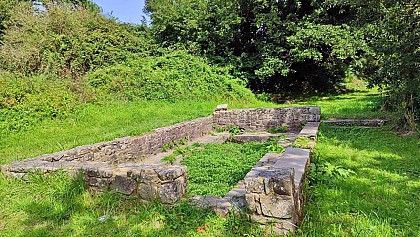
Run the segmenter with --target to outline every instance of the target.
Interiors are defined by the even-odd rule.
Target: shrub
[[[166,51],[163,55],[144,57],[132,57],[124,63],[111,66],[100,69],[88,74],[87,78],[89,85],[106,95],[113,94],[128,100],[138,99],[176,101],[188,99],[201,100],[216,100],[220,99],[247,100],[255,100],[254,95],[242,85],[240,81],[230,76],[227,69],[209,64],[204,58],[192,55],[182,50]]]
[[[153,47],[152,41],[147,38],[145,28],[118,24],[112,19],[107,19],[96,11],[89,10],[79,5],[69,3],[52,1],[44,1],[44,9],[34,7],[32,2],[18,2],[9,13],[11,17],[4,22],[6,28],[4,32],[3,41],[0,45],[0,67],[6,70],[30,75],[34,73],[57,75],[63,77],[79,77],[91,69],[123,61],[132,54],[140,54],[145,55],[148,50]]]
[[[8,73],[0,73],[0,133],[4,135],[11,131],[16,131],[23,130],[36,123],[44,119],[58,118],[63,117],[74,110],[79,103],[78,95],[70,90],[72,86],[69,82],[57,79],[53,79],[43,76],[26,77],[15,75]]]

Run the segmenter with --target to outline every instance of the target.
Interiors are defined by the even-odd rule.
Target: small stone
[[[139,183],[138,185],[137,192],[138,196],[143,200],[149,201],[157,198],[158,197],[158,193],[161,187],[161,184],[155,183]]]
[[[176,179],[181,176],[185,174],[186,171],[186,167],[184,166],[172,166],[170,167],[156,170],[157,173],[161,181],[170,181]]]

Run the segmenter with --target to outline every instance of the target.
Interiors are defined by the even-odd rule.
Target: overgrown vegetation
[[[158,203],[144,204],[138,200],[115,194],[105,193],[93,195],[84,189],[80,179],[70,179],[64,172],[54,172],[48,176],[36,175],[31,176],[28,183],[21,180],[7,178],[0,173],[0,222],[1,236],[134,236],[241,236],[250,234],[256,236],[263,234],[263,230],[245,218],[232,216],[226,219],[220,217],[209,210],[195,208],[185,201],[169,206]]]
[[[201,195],[222,196],[228,193],[240,180],[244,178],[247,172],[268,152],[273,152],[280,153],[284,151],[283,147],[278,146],[276,140],[272,140],[262,143],[254,142],[241,144],[229,142],[222,144],[208,144],[202,149],[198,149],[184,156],[180,164],[187,165],[188,183],[188,193],[195,195]]]
[[[152,19],[152,26],[137,26],[118,23],[101,15],[98,6],[88,0],[44,0],[38,1],[0,0],[0,164],[129,135],[137,135],[152,129],[207,115],[219,104],[228,102],[230,107],[264,107],[276,105],[258,101],[244,85],[258,93],[258,99],[269,101],[272,93],[277,93],[282,101],[298,94],[316,95],[298,105],[321,105],[323,118],[392,118],[398,127],[416,129],[419,119],[419,7],[415,0],[395,1],[317,1],[301,0],[290,2],[270,0],[255,1],[147,0],[147,7]],[[296,236],[419,236],[420,186],[418,163],[418,131],[400,137],[388,128],[342,128],[322,126],[320,140],[316,148],[310,178],[309,201],[304,222]],[[61,171],[47,176],[33,174],[28,183],[0,175],[0,235],[11,236],[234,236],[268,236],[265,232],[244,218],[230,217],[224,220],[208,210],[199,210],[184,202],[167,206],[157,203],[141,204],[136,200],[110,193],[92,195],[84,189],[80,179],[68,179]],[[223,195],[267,152],[282,152],[276,144],[211,144],[203,150],[197,147],[177,149],[189,168],[191,194]],[[381,94],[371,90],[343,95],[321,96],[321,92],[347,92],[342,83],[357,78],[367,80],[370,86],[380,86]],[[240,128],[226,128],[232,133],[241,133]],[[392,116],[385,111],[397,111]]]
[[[398,1],[353,1],[333,0],[323,1],[301,0],[290,2],[271,0],[254,1],[250,0],[216,1],[185,1],[146,0],[147,8],[152,20],[151,30],[160,46],[183,47],[207,57],[216,63],[233,66],[232,73],[242,78],[255,93],[274,93],[284,97],[293,94],[316,94],[340,90],[340,82],[355,75],[366,78],[372,86],[379,86],[385,90],[388,96],[384,102],[384,109],[393,109],[399,111],[400,125],[414,129],[419,121],[420,67],[420,52],[418,46],[420,24],[418,3],[414,0]]]

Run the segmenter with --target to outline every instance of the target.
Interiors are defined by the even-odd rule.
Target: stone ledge
[[[294,184],[297,189],[300,187],[305,177],[305,174],[310,161],[310,149],[294,148],[288,147],[282,155],[280,159],[274,164],[274,167],[281,168],[286,168],[284,167],[293,168],[295,173],[294,180]]]
[[[316,139],[317,137],[317,133],[319,128],[320,122],[308,122],[299,133],[298,136],[309,137],[307,138],[312,138]]]
[[[387,123],[389,121],[386,119],[331,119],[329,120],[322,120],[322,122],[330,125],[341,126],[361,126],[376,127],[381,126]]]

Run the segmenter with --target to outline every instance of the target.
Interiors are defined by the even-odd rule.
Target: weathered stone
[[[321,122],[308,122],[300,132],[298,135],[299,136],[301,136],[311,138],[315,138],[317,137],[317,133],[320,123]]]
[[[138,183],[137,193],[140,198],[140,199],[147,200],[153,200],[158,198],[158,194],[161,187],[161,184],[157,183]]]
[[[155,170],[160,180],[165,181],[171,181],[178,178],[186,173],[186,167],[184,166],[171,166],[169,167]]]
[[[291,197],[287,196],[271,195],[260,195],[260,199],[261,209],[263,215],[266,216],[285,219],[290,218],[292,218],[292,215],[296,215],[294,208],[294,201]]]
[[[264,178],[262,177],[256,176],[258,177],[246,178],[245,179],[245,184],[247,193],[263,193],[264,191]]]
[[[110,182],[109,179],[104,178],[90,177],[88,181],[89,185],[97,188],[101,191],[103,191],[107,189],[109,185]]]
[[[140,174],[139,174],[135,176],[133,174],[133,177],[137,180],[135,181],[146,183],[152,182],[153,183],[160,183],[160,180],[158,175],[154,168],[146,168],[141,170]]]
[[[227,111],[228,109],[228,104],[219,104],[221,105],[217,105],[216,109],[214,110],[215,112],[222,111]]]
[[[246,193],[245,196],[246,205],[250,213],[255,213],[259,215],[263,214],[262,213],[260,199],[259,200],[260,195],[259,194],[251,193]]]
[[[274,165],[275,168],[288,167],[293,168],[294,172],[294,185],[297,190],[300,186],[303,181],[304,176],[308,165],[309,165],[310,152],[311,151],[307,149],[295,148],[288,147],[283,154],[281,159],[278,160]]]
[[[159,191],[159,197],[161,202],[164,203],[173,203],[179,200],[183,195],[186,191],[187,185],[187,181],[185,177],[182,176],[172,182],[166,183],[162,185]]]
[[[232,141],[244,143],[253,142],[264,142],[268,140],[273,138],[277,138],[279,136],[278,134],[262,133],[248,133],[244,134],[241,134],[232,136],[231,139]]]
[[[232,199],[215,196],[195,196],[190,200],[191,204],[192,204],[198,207],[211,209],[217,214],[222,217],[228,217],[230,212],[233,210],[238,212],[239,210],[231,200]]]
[[[294,193],[293,178],[294,180],[294,173],[293,169],[287,168],[274,168],[267,166],[253,168],[246,176],[245,179],[245,186],[247,193],[262,193],[269,194],[273,192],[277,194],[284,195],[290,195]]]
[[[124,194],[129,195],[131,195],[136,188],[136,181],[126,176],[126,174],[116,174],[111,180],[111,190]]]

